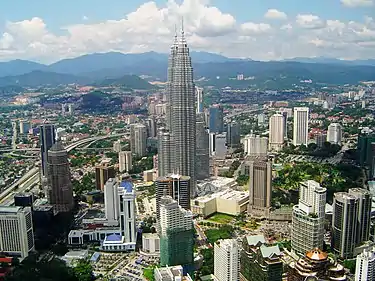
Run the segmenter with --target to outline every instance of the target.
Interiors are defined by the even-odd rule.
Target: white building
[[[329,125],[327,133],[327,142],[329,142],[332,144],[336,144],[341,145],[342,137],[342,127],[340,124],[336,123],[333,123]]]
[[[215,243],[214,248],[214,274],[218,281],[238,281],[239,279],[240,254],[239,248],[236,239],[225,239],[223,240],[219,240]]]
[[[160,239],[157,233],[146,233],[142,235],[142,250],[144,253],[151,254],[159,255],[160,253]]]
[[[372,249],[366,250],[365,250],[360,254],[357,256],[356,261],[355,281],[364,281],[375,280],[375,248]]]
[[[22,260],[28,256],[30,252],[34,251],[34,239],[32,217],[32,213],[30,208],[12,207],[6,207],[2,206],[0,209],[0,252],[5,253],[11,256],[15,256]]]
[[[264,137],[260,137],[259,135],[250,134],[245,137],[242,141],[244,145],[244,152],[245,152],[247,156],[266,156],[268,151],[268,138]]]
[[[121,141],[119,139],[117,142],[116,140],[113,144],[113,151],[117,153],[119,153],[122,149],[121,145]]]
[[[297,146],[302,145],[306,145],[306,147],[308,143],[309,117],[309,108],[305,107],[295,107],[294,109],[294,113],[293,134],[293,145]]]
[[[127,172],[131,170],[132,168],[132,152],[130,151],[123,151],[119,152],[119,170],[122,174],[122,172]]]
[[[308,181],[301,183],[299,193],[299,204],[293,207],[292,222],[292,229],[291,240],[292,250],[300,254],[304,254],[312,249],[317,248],[322,249],[324,238],[325,207],[326,203],[326,188],[321,187],[320,184],[312,180],[308,180]]]
[[[198,87],[196,87],[196,96],[197,102],[196,109],[196,113],[203,113],[203,89]]]
[[[105,212],[106,218],[108,222],[112,225],[118,225],[119,212],[118,191],[118,186],[117,181],[113,178],[111,178],[105,183],[104,188],[104,194]]]
[[[119,211],[120,219],[120,229],[121,233],[125,240],[125,243],[128,243],[130,249],[135,249],[136,239],[136,215],[135,202],[136,196],[135,191],[131,182],[127,181],[124,181],[120,183],[118,190],[119,198],[119,205],[120,213]]]
[[[226,141],[226,133],[219,134],[217,133],[209,133],[209,150],[210,156],[213,156],[218,159],[224,159],[226,156],[227,150]]]
[[[130,127],[130,137],[131,151],[139,157],[142,157],[146,155],[147,141],[147,127],[141,124],[135,124]]]
[[[154,271],[154,275],[155,281],[192,281],[191,277],[187,274],[187,276],[183,276],[183,267],[179,265],[178,266],[168,267],[169,266],[160,268],[156,267]]]
[[[270,150],[279,151],[283,148],[284,143],[285,129],[285,119],[283,115],[281,114],[275,114],[270,117],[269,122],[269,148]]]

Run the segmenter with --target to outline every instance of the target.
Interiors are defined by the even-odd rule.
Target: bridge
[[[17,181],[3,191],[0,195],[0,204],[3,205],[10,206],[14,204],[14,199],[13,197],[15,193],[21,193],[29,190],[37,184],[39,183],[40,179],[39,171],[39,167],[35,167],[30,170],[22,177]],[[126,134],[124,133],[122,134],[117,134],[101,136],[93,137],[88,138],[80,140],[65,147],[65,149],[69,152],[77,147],[91,142],[109,138],[120,137]]]

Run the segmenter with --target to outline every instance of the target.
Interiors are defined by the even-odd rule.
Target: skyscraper
[[[135,247],[137,238],[136,233],[137,233],[136,226],[136,217],[135,200],[136,196],[135,191],[131,182],[129,181],[122,181],[119,185],[118,192],[119,200],[118,198],[119,206],[119,217],[120,231],[123,238],[122,242],[127,244],[129,250],[135,250]]]
[[[300,254],[304,254],[312,249],[318,248],[322,249],[323,245],[324,233],[325,211],[326,197],[326,188],[321,187],[319,183],[310,180],[300,184],[299,194],[300,193],[299,203],[293,207],[291,240],[292,250]]]
[[[173,149],[172,145],[171,136],[169,132],[164,128],[160,128],[158,131],[158,175],[161,176],[165,176],[168,174],[172,173],[175,168],[175,167],[172,166]]]
[[[269,122],[269,148],[270,150],[279,151],[283,148],[284,143],[285,131],[285,123],[284,125],[285,120],[284,116],[280,114],[275,114],[270,117]]]
[[[115,176],[115,170],[113,166],[103,165],[105,164],[100,164],[95,167],[95,175],[96,189],[104,191],[104,186],[108,179],[116,177]]]
[[[262,157],[267,156],[268,148],[268,138],[264,137],[260,137],[259,135],[250,134],[245,137],[242,141],[244,145],[244,152],[245,152],[247,156],[256,157]]]
[[[196,102],[197,100],[196,111],[198,113],[203,113],[203,89],[198,87],[196,87]]]
[[[333,123],[328,126],[327,137],[327,142],[329,142],[333,144],[336,144],[341,145],[342,137],[342,127],[340,124],[336,123]]]
[[[131,138],[131,144],[133,144],[133,147],[131,147],[131,151],[138,157],[142,157],[146,155],[147,151],[147,143],[146,145],[147,139],[147,127],[141,124],[134,124],[136,125],[130,127],[132,131],[130,138]]]
[[[248,211],[250,215],[253,215],[259,217],[268,217],[270,212],[271,207],[272,189],[272,168],[271,163],[267,161],[256,160],[250,162],[249,173],[250,180],[249,185],[249,207]]]
[[[239,247],[237,243],[237,240],[233,239],[222,239],[215,242],[214,247],[214,275],[218,281],[236,281],[240,280],[239,276],[240,258],[240,252]]]
[[[209,137],[207,129],[204,121],[204,117],[202,113],[197,115],[196,124],[196,177],[199,181],[205,179],[209,177]]]
[[[189,53],[189,49],[186,42],[183,29],[181,36],[178,41],[177,34],[171,50],[171,54],[169,60],[167,89],[168,93],[168,100],[167,127],[170,132],[172,145],[170,146],[173,150],[171,160],[171,166],[180,174],[191,177],[191,194],[194,198],[195,194],[196,176],[195,177],[196,148],[196,121],[195,98],[195,87],[193,79],[193,70]]]
[[[308,142],[308,138],[309,116],[309,108],[305,107],[295,107],[294,110],[293,134],[293,145],[297,146],[302,145],[306,145],[307,147]]]
[[[146,119],[147,131],[147,137],[149,137],[153,138],[157,136],[157,124],[155,118],[155,116],[151,116],[150,118]]]
[[[241,144],[240,143],[241,138],[240,137],[240,125],[238,124],[239,123],[233,122],[227,125],[227,146],[230,147],[236,147]]]
[[[356,231],[356,244],[358,245],[365,241],[369,241],[370,231],[371,212],[372,200],[372,196],[369,190],[359,188],[353,188],[349,190],[349,194],[354,195],[358,200],[358,211]]]
[[[60,142],[56,142],[48,152],[47,169],[47,196],[49,204],[53,205],[55,213],[63,212],[67,212],[71,211],[74,205],[73,196],[70,167],[68,159],[68,153],[63,147]]]
[[[132,169],[132,152],[130,151],[123,151],[119,152],[119,170],[121,173],[124,172],[130,172],[128,171]]]
[[[183,265],[189,272],[188,268],[192,269],[193,265],[194,237],[194,233],[193,216],[191,212],[184,209],[174,200],[169,196],[161,197],[160,212],[159,231],[158,231],[160,238],[160,266],[166,266]]]
[[[40,126],[40,138],[41,156],[41,160],[42,164],[41,168],[42,172],[42,176],[46,176],[47,174],[47,168],[48,150],[54,145],[56,141],[56,137],[55,126],[52,124],[44,124]]]
[[[365,249],[362,253],[357,256],[356,261],[355,281],[367,281],[371,280],[371,281],[375,280],[375,248],[371,249]]]
[[[222,107],[219,105],[214,105],[209,108],[209,127],[210,133],[223,133],[224,129],[223,116],[223,107]]]
[[[19,207],[10,207],[0,206],[0,251],[5,254],[18,257],[22,260],[28,256],[30,252],[34,251],[34,238],[31,208],[27,207],[23,208]]]
[[[175,200],[176,200],[179,205],[186,210],[190,210],[190,177],[186,176],[182,176],[177,174],[169,174],[169,175],[157,178],[155,182],[156,188],[156,208],[157,218],[160,218],[160,203],[163,196],[171,196]]]

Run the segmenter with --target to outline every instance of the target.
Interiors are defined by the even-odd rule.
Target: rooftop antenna
[[[177,26],[175,23],[175,31],[174,42],[176,45],[178,36],[177,33]]]
[[[184,17],[182,17],[181,24],[181,41],[184,42],[185,40],[184,24]]]

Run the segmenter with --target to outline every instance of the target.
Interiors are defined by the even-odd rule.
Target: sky
[[[15,59],[26,59],[45,63],[49,63],[90,53],[115,51],[126,53],[138,53],[152,51],[168,53],[177,27],[180,31],[183,17],[187,42],[192,50],[217,53],[230,57],[250,58],[256,60],[279,60],[297,57],[324,57],[346,59],[375,59],[375,0],[156,0],[152,1],[136,0],[13,0],[0,2],[0,62]]]

